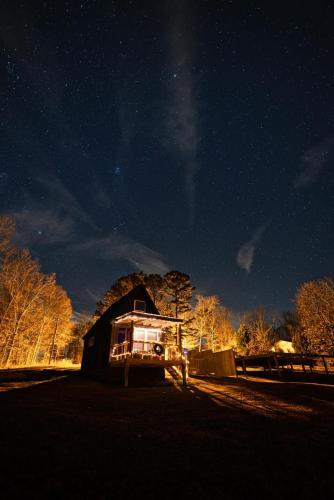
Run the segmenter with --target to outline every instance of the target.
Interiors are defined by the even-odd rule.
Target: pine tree
[[[179,271],[171,271],[165,274],[164,278],[166,286],[166,292],[168,297],[168,301],[172,308],[173,316],[177,318],[182,317],[183,314],[191,311],[191,303],[193,292],[195,289],[192,285],[190,281],[190,277],[186,274]]]
[[[237,349],[240,354],[244,355],[248,354],[250,338],[250,333],[245,324],[241,323],[237,332]]]

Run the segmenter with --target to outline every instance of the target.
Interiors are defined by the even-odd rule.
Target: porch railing
[[[131,346],[129,341],[125,341],[125,342],[113,345],[111,351],[110,356],[110,360],[122,360],[127,358],[148,359],[152,359],[167,360],[172,361],[180,359],[181,355],[180,348],[176,345],[171,345],[161,344],[164,348],[164,352],[160,355],[156,354],[153,347],[156,342],[144,341],[134,341],[132,351],[130,351]],[[137,348],[136,345],[140,344],[142,348]]]

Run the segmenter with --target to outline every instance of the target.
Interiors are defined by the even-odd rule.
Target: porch
[[[181,336],[181,326],[182,320],[172,317],[134,311],[115,318],[112,323],[111,346],[109,356],[109,366],[112,368],[124,367],[124,385],[127,387],[130,367],[157,368],[166,368],[175,367],[181,371],[183,376],[183,382],[186,383],[186,370],[185,361],[182,355]],[[168,327],[173,327],[175,334],[175,341],[168,341],[164,340],[164,329]]]

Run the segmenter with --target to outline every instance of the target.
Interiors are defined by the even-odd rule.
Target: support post
[[[322,356],[322,358],[326,374],[328,375],[329,373],[327,365],[325,358],[325,356]]]
[[[274,355],[274,360],[276,365],[276,369],[277,367],[279,377],[283,376],[282,375],[280,366],[276,355]]]
[[[134,329],[134,323],[135,322],[131,321],[130,334],[130,340],[129,349],[132,357],[133,345]]]
[[[112,358],[113,351],[114,349],[114,345],[116,344],[115,333],[115,326],[113,320],[111,323],[111,336],[109,354],[109,363],[111,362]]]
[[[247,376],[246,369],[246,364],[244,359],[242,359],[242,364],[243,372],[244,376]]]
[[[181,366],[182,374],[182,385],[185,386],[187,385],[187,380],[186,365],[183,361]]]
[[[180,350],[181,356],[182,354],[182,346],[181,329],[181,325],[179,325],[181,324],[177,325],[177,344]]]
[[[300,360],[302,367],[304,373],[305,371],[305,366],[302,358],[300,355]]]
[[[128,387],[129,377],[129,369],[130,367],[129,360],[127,357],[125,361],[124,372],[124,387]]]

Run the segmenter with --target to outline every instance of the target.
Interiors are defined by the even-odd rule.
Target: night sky
[[[0,211],[16,216],[19,245],[28,246],[46,273],[56,272],[59,283],[66,287],[76,311],[93,311],[95,303],[117,277],[139,270],[162,273],[175,268],[189,274],[199,294],[218,294],[225,305],[236,311],[248,310],[260,304],[278,310],[291,309],[296,289],[304,281],[333,275],[334,56],[334,2],[314,2],[162,1],[28,1],[2,0],[0,7]]]

